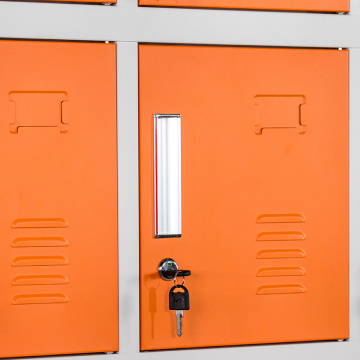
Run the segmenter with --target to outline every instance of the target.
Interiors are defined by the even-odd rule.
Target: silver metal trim
[[[178,114],[154,114],[154,200],[155,222],[155,237],[159,238],[174,237],[181,237],[181,221],[181,116]]]

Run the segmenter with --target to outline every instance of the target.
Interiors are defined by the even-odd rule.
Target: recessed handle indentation
[[[15,121],[9,124],[10,133],[17,134],[20,127],[29,127],[33,128],[42,127],[59,127],[60,133],[64,133],[68,131],[68,124],[64,123],[63,114],[63,103],[68,100],[67,92],[49,91],[13,91],[9,93],[9,100],[15,104]]]
[[[264,129],[297,129],[299,134],[303,134],[306,132],[306,128],[301,117],[301,106],[306,103],[305,96],[301,95],[258,95],[254,97],[254,103],[259,109],[259,115],[258,120],[255,126],[255,132],[257,135],[261,135]]]

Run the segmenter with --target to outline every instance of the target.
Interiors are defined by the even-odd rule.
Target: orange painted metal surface
[[[16,41],[0,41],[0,113],[2,121],[0,127],[0,165],[2,170],[0,180],[0,275],[0,317],[1,321],[0,357],[36,355],[118,351],[117,215],[116,104],[116,48],[114,44],[104,44]]]
[[[348,12],[350,7],[349,0],[194,0],[139,0],[139,5],[162,6],[193,7],[231,8],[236,9],[257,9],[280,10],[297,11],[342,12]]]
[[[348,51],[333,50],[141,45],[139,49],[140,69],[140,113],[139,128],[140,150],[141,350],[338,339],[348,338]],[[155,114],[181,114],[182,164],[182,238],[155,239],[154,234],[154,187],[153,118]],[[173,283],[161,280],[156,270],[161,259],[172,257],[181,267],[193,271],[185,283],[190,292],[190,310],[184,313],[182,338],[177,336],[174,311],[168,311],[168,293]]]

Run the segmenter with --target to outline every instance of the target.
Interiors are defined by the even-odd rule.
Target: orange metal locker
[[[140,145],[140,222],[141,350],[147,350],[339,339],[348,338],[348,51],[333,50],[141,45],[139,49],[140,103],[139,137]],[[154,202],[159,193],[157,172],[159,147],[154,150],[154,137],[167,136],[154,127],[154,113],[157,122],[161,114],[172,121],[171,114],[176,114],[181,140],[181,194],[178,237],[155,236],[158,207],[154,208]],[[173,283],[162,280],[156,269],[163,258],[173,258],[180,267],[193,271],[185,283],[190,293],[190,310],[184,312],[182,337],[177,337],[175,312],[168,310],[169,291]],[[176,168],[171,160],[168,176]]]
[[[0,275],[0,321],[0,357],[73,353],[118,351],[117,215],[116,96],[116,48],[114,44],[74,43],[22,41],[0,41],[0,116],[0,165],[2,170],[0,180]]]
[[[198,7],[226,8],[241,9],[260,9],[277,10],[300,11],[338,12],[348,12],[350,7],[349,0],[139,0],[139,5],[162,6]]]

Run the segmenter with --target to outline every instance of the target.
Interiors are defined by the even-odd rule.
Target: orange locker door
[[[139,0],[139,5],[162,6],[204,7],[223,8],[246,9],[260,9],[277,10],[300,11],[313,11],[336,12],[348,12],[350,7],[349,0],[194,0]]]
[[[139,129],[140,153],[141,349],[146,350],[338,339],[348,338],[348,51],[329,50],[141,45],[139,50],[140,64],[140,112]],[[172,122],[171,114],[176,114],[178,137],[181,141],[181,170],[170,160],[168,178],[181,171],[181,215],[175,214],[180,225],[178,237],[156,236],[154,199],[164,190],[158,187],[160,179],[154,176],[157,172],[159,147],[154,154],[154,114],[166,115]],[[190,293],[190,310],[184,312],[182,337],[177,337],[175,312],[169,310],[169,291],[174,282],[162,280],[157,271],[160,261],[165,258],[173,258],[181,269],[189,269],[193,274],[184,282]],[[174,130],[170,127],[161,134],[156,127],[156,139]],[[173,140],[166,145],[173,150]],[[172,156],[170,151],[162,157]]]
[[[0,275],[0,323],[0,357],[35,355],[113,351],[118,350],[117,222],[116,100],[115,44],[103,44],[18,41],[0,41],[0,112],[2,120],[0,126],[0,165],[2,170],[0,180]]]

